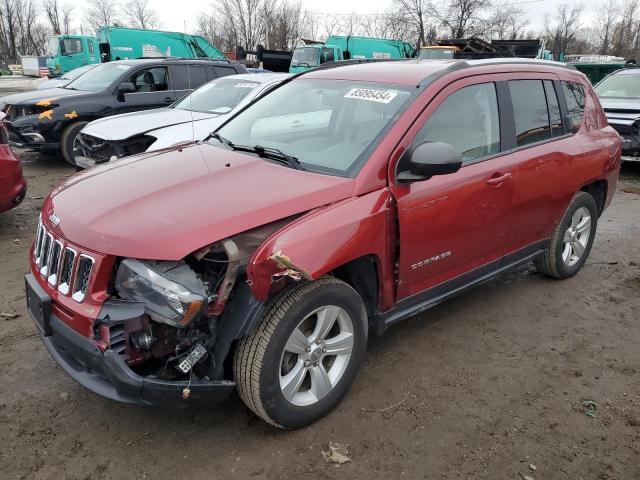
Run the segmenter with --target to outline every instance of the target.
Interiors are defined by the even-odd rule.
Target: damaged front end
[[[178,261],[153,261],[125,258],[117,261],[110,285],[111,298],[105,302],[93,328],[94,343],[101,352],[89,355],[80,353],[82,363],[109,380],[114,390],[110,394],[80,381],[98,394],[123,401],[150,404],[192,404],[198,400],[208,402],[225,399],[234,387],[229,356],[234,341],[250,331],[263,313],[264,304],[253,297],[246,276],[246,268],[253,253],[268,237],[292,220],[288,218],[211,244]],[[287,278],[304,278],[284,255],[274,259],[274,267],[281,272],[273,277],[274,285],[284,284]],[[94,365],[101,357],[103,365]]]
[[[77,166],[81,168],[89,168],[95,165],[105,163],[120,158],[145,152],[157,139],[149,135],[140,135],[123,140],[118,141],[106,140],[90,135],[81,132],[76,138],[74,148],[75,152],[74,157]]]

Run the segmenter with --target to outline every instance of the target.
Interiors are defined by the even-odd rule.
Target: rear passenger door
[[[207,66],[201,65],[191,65],[185,64],[177,65],[171,65],[172,87],[174,90],[175,99],[180,99],[186,95],[191,91],[199,87],[208,81],[207,72]]]
[[[556,76],[540,74],[533,77],[520,74],[507,82],[513,109],[514,121],[511,125],[510,137],[513,142],[513,155],[517,166],[513,179],[514,191],[511,226],[507,246],[507,254],[529,249],[534,250],[540,247],[540,243],[550,237],[560,219],[573,192],[569,188],[572,165],[575,156],[580,154],[580,147],[563,118],[563,97],[561,84]]]
[[[397,204],[399,224],[398,300],[427,290],[435,295],[456,288],[500,267],[508,234],[514,192],[512,178],[514,171],[514,161],[502,139],[505,129],[500,114],[505,85],[496,81],[501,77],[488,75],[461,80],[450,85],[434,98],[408,132],[399,145],[406,153],[425,141],[448,143],[461,153],[464,163],[458,172],[408,184],[396,183],[390,187]],[[407,170],[401,163],[408,157],[403,156],[398,169]]]

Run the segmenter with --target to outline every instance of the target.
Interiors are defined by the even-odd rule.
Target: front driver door
[[[116,92],[116,107],[119,113],[123,113],[162,107],[166,107],[175,101],[175,91],[170,88],[167,67],[164,66],[141,68],[122,81],[134,84],[135,92],[123,94]]]
[[[482,84],[476,79],[465,79],[448,86],[429,104],[401,142],[400,147],[409,152],[415,146],[427,141],[448,143],[461,153],[464,163],[458,172],[408,184],[396,184],[390,187],[397,203],[399,222],[399,255],[397,301],[430,289],[434,296],[463,284],[491,269],[499,266],[502,260],[509,228],[511,203],[513,196],[512,176],[514,171],[513,157],[507,152],[503,153],[505,143],[501,141],[501,133],[498,103],[505,85],[501,82],[487,82],[490,78],[485,77]],[[408,154],[400,160],[399,171],[406,170]]]

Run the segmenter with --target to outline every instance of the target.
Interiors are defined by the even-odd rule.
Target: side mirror
[[[411,153],[409,159],[409,171],[402,171],[397,174],[397,180],[401,183],[407,183],[424,180],[436,175],[444,175],[457,172],[460,168],[462,164],[462,156],[451,145],[441,142],[425,142],[415,147]]]
[[[136,90],[135,85],[134,87],[133,83],[127,82],[122,82],[118,87],[118,93],[122,94],[129,93],[134,93]]]

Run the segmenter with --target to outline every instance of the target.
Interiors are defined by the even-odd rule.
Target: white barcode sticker
[[[362,88],[354,88],[348,92],[344,96],[344,98],[348,98],[364,100],[388,104],[399,94],[395,91],[387,90],[382,90]]]
[[[241,83],[237,83],[235,86],[235,88],[254,88],[259,84],[257,83],[248,82],[245,82]]]

